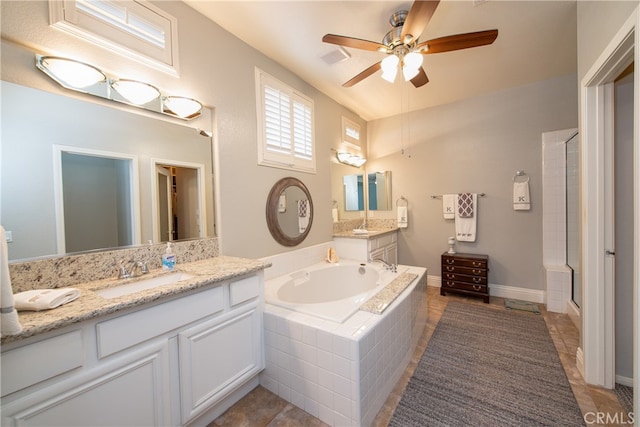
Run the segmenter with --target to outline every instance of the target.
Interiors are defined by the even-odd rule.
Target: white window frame
[[[107,3],[112,3],[116,7],[124,10],[127,16],[127,22],[118,24],[88,12],[75,0],[49,0],[49,7],[50,23],[53,27],[85,40],[91,43],[177,77],[179,71],[178,64],[178,42],[177,19],[145,0],[103,0]],[[144,24],[158,28],[164,33],[164,41],[154,42],[144,37]],[[131,25],[131,32],[126,29],[129,24],[129,17],[133,17],[140,22],[140,26]],[[135,34],[140,29],[139,35]]]
[[[313,100],[256,67],[255,71],[258,139],[258,164],[263,166],[274,167],[316,174],[314,110]],[[277,129],[276,132],[280,131],[284,134],[280,140],[270,138],[267,129],[266,90],[273,95],[280,96],[284,115],[279,118],[285,129]],[[304,114],[303,119],[295,112]],[[302,131],[297,133],[295,128]],[[299,143],[303,144],[302,150]],[[279,112],[273,112],[276,116]]]
[[[361,145],[360,136],[361,134],[360,125],[353,121],[343,116],[342,119],[342,139],[344,144],[354,149],[361,150]]]

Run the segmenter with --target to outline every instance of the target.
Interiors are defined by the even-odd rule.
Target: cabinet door
[[[264,368],[264,359],[262,349],[261,311],[255,306],[240,313],[234,312],[221,318],[215,318],[197,325],[180,333],[178,345],[179,349],[180,383],[182,402],[182,423],[187,422],[225,397],[237,387]]]
[[[388,263],[393,264],[397,264],[397,243],[393,243],[385,247],[385,259]]]
[[[3,425],[40,426],[165,426],[170,424],[169,347],[167,340],[146,347],[124,358],[117,359],[97,370],[77,375],[73,380],[61,382],[2,405]]]

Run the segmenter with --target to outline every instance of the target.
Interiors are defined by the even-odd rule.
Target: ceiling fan
[[[395,80],[399,64],[402,69],[405,81],[410,81],[417,88],[422,86],[429,81],[425,71],[422,65],[423,55],[457,50],[492,44],[499,34],[497,29],[446,36],[419,43],[419,38],[437,8],[439,1],[425,1],[415,0],[409,12],[402,10],[395,13],[390,17],[389,22],[393,28],[384,37],[381,43],[341,35],[327,34],[322,38],[323,42],[354,48],[385,53],[387,57],[369,67],[342,85],[344,87],[351,87],[378,71],[382,68],[384,79],[391,82]]]

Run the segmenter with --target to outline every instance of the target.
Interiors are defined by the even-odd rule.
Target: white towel
[[[455,219],[455,207],[457,195],[453,194],[446,194],[442,196],[443,204],[443,215],[444,219]]]
[[[19,321],[18,315],[14,305],[14,299],[9,272],[8,261],[8,252],[5,229],[0,225],[0,312],[0,335],[4,336],[17,334],[22,331],[22,327]]]
[[[513,189],[513,210],[530,210],[530,198],[529,185],[528,180],[524,182],[514,182]]]
[[[458,210],[456,205],[455,214],[455,218],[456,240],[470,242],[474,242],[476,238],[477,220],[478,215],[477,194],[473,192],[473,206],[475,206],[474,210],[475,214],[471,217],[467,217],[465,218],[460,216]]]
[[[408,208],[405,206],[399,206],[397,209],[397,227],[400,228],[407,228],[408,226]]]
[[[52,309],[75,300],[80,296],[80,290],[73,288],[57,288],[53,289],[40,289],[25,291],[14,295],[16,309],[19,311],[39,311]]]
[[[335,223],[339,222],[338,210],[339,209],[334,207],[333,209],[332,207],[332,214],[333,222]]]
[[[298,218],[299,232],[302,233],[306,230],[309,224],[308,199],[297,200],[298,208]]]

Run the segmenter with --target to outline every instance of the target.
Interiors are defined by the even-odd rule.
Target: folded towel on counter
[[[18,334],[23,330],[19,320],[17,312],[14,305],[14,298],[11,283],[8,264],[8,251],[6,239],[6,233],[4,228],[0,225],[0,331],[2,336]]]
[[[514,182],[513,191],[513,210],[530,210],[530,197],[529,184],[528,179],[524,182]]]
[[[455,211],[456,195],[452,194],[446,194],[442,196],[443,204],[443,215],[444,219],[455,219]]]
[[[80,296],[80,290],[73,288],[57,288],[53,289],[41,289],[25,291],[14,295],[16,309],[19,311],[39,311],[52,309],[75,300]]]
[[[308,205],[309,203],[307,199],[297,200],[298,208],[298,220],[299,232],[302,233],[306,230],[309,224],[309,218]]]
[[[461,217],[460,212],[457,205],[456,207],[455,214],[455,218],[456,240],[470,242],[474,242],[476,238],[477,218],[477,208],[475,210],[476,214],[471,217]],[[472,192],[472,197],[473,205],[477,206],[477,194]]]
[[[400,228],[407,228],[408,226],[408,208],[405,206],[399,206],[397,209],[397,227]]]
[[[459,193],[457,197],[458,197],[457,202],[457,211],[460,218],[470,218],[474,216],[474,208],[473,197],[471,193]]]

